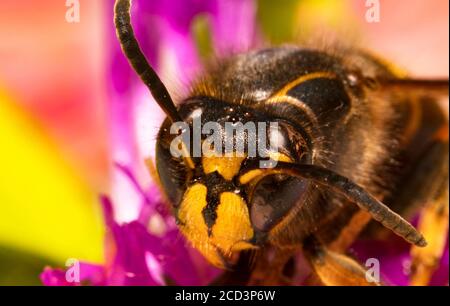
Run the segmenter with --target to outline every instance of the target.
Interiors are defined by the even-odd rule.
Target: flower
[[[388,239],[380,240],[361,240],[356,242],[352,247],[351,251],[361,262],[365,263],[368,259],[373,258],[377,259],[380,264],[380,275],[383,282],[388,285],[399,286],[405,286],[409,285],[409,279],[411,262],[410,245],[400,238],[392,234]],[[449,263],[448,244],[446,245],[445,252],[441,258],[437,269],[433,274],[430,284],[432,286],[439,286],[448,285],[449,277]]]

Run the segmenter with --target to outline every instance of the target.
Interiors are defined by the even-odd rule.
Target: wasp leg
[[[423,233],[429,244],[424,248],[412,247],[411,251],[412,261],[410,281],[412,285],[427,285],[436,269],[445,250],[446,243],[449,224],[448,175],[448,162],[449,154],[448,131],[446,126],[443,129],[438,132],[426,155],[420,161],[417,168],[417,177],[423,177],[423,170],[433,169],[427,172],[427,177],[425,181],[433,182],[428,188],[427,196],[424,200],[425,206],[420,216],[418,227],[419,231]]]
[[[281,249],[274,247],[267,247],[259,253],[255,259],[254,265],[248,285],[259,286],[272,286],[287,285],[292,284],[291,279],[295,271],[295,262],[294,257],[296,249]]]
[[[328,286],[373,286],[380,285],[379,280],[373,278],[371,274],[366,271],[362,266],[353,259],[343,254],[332,251],[327,248],[314,237],[310,237],[304,242],[303,247],[304,253],[312,268],[322,283]]]

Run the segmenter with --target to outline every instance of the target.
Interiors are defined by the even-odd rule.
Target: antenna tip
[[[415,244],[416,246],[421,247],[426,247],[428,244],[424,237],[422,235],[421,237]]]

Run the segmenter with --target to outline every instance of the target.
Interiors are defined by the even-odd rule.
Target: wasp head
[[[232,104],[206,97],[187,100],[178,110],[183,121],[174,123],[168,120],[163,123],[158,138],[156,159],[158,174],[169,201],[173,204],[174,214],[182,232],[215,266],[224,267],[229,264],[229,260],[236,251],[258,248],[266,242],[268,237],[302,198],[299,194],[305,192],[308,186],[307,181],[277,173],[267,176],[261,175],[279,161],[288,162],[303,162],[309,158],[307,144],[296,130],[286,122],[272,118],[262,111],[256,111],[243,105]],[[259,163],[261,170],[256,169],[243,175],[241,171],[248,163]]]

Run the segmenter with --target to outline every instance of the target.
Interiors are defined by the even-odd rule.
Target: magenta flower
[[[405,286],[409,285],[409,277],[411,261],[410,250],[410,245],[395,235],[393,235],[388,239],[380,241],[366,240],[357,241],[351,250],[354,255],[363,262],[370,258],[376,258],[380,263],[380,270],[381,278],[385,284],[396,286]],[[430,284],[432,286],[441,286],[448,285],[449,279],[449,264],[448,243],[439,264],[439,267],[432,277]]]
[[[110,22],[105,26],[109,29],[107,43],[111,48],[108,71],[109,87],[111,143],[112,160],[116,163],[112,170],[112,188],[110,196],[102,196],[101,200],[107,232],[105,239],[106,249],[105,264],[97,265],[81,262],[79,266],[79,279],[75,282],[68,281],[67,275],[72,267],[67,270],[46,268],[40,276],[44,285],[78,285],[82,284],[99,285],[207,285],[221,273],[202,258],[182,237],[159,192],[149,175],[144,161],[151,158],[154,153],[154,139],[163,116],[147,89],[131,69],[121,50],[116,38],[112,14],[114,1],[110,1],[106,7]],[[201,70],[202,65],[191,31],[192,21],[201,14],[209,21],[215,53],[220,56],[247,50],[256,46],[261,39],[256,26],[256,3],[252,0],[163,0],[155,1],[133,0],[132,18],[138,41],[152,65],[156,68],[175,97],[183,95],[187,90],[186,84]],[[382,277],[387,285],[408,285],[409,245],[393,238],[392,240],[359,242],[351,250],[361,261],[376,256],[382,263]],[[432,284],[437,285],[448,284],[448,247],[439,269],[435,274]],[[309,271],[304,261],[299,256],[298,269],[303,271],[302,276],[296,278],[296,285],[303,284],[305,271]]]

